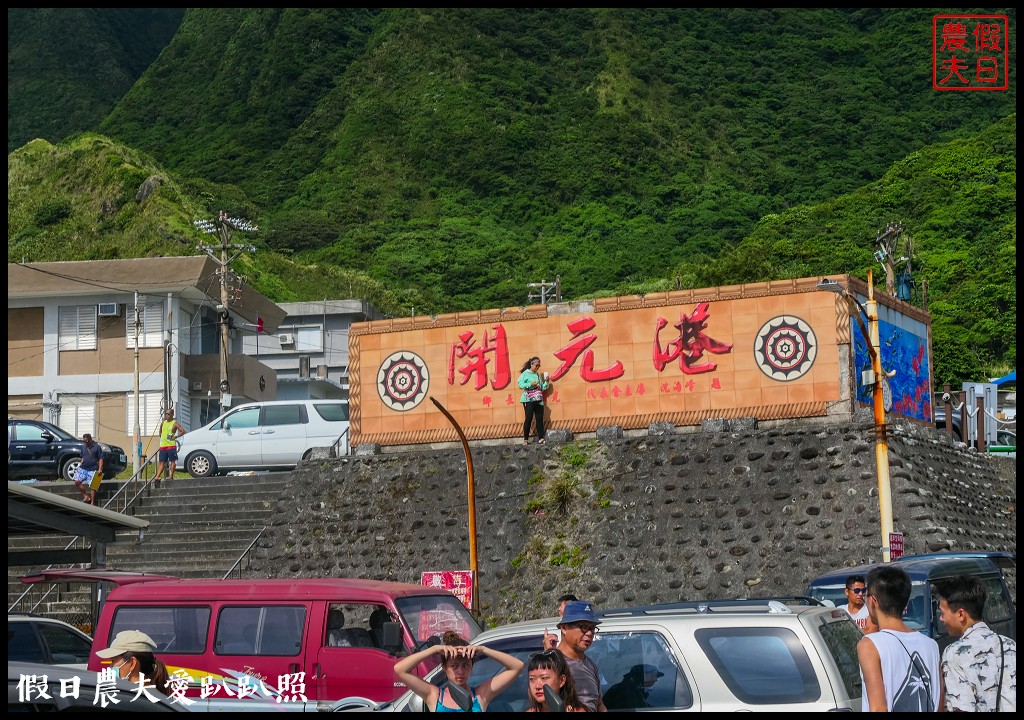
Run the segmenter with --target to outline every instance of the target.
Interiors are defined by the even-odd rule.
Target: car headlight
[[[104,453],[111,453],[112,451],[112,447],[108,445],[103,443],[99,443],[99,445],[101,449]]]

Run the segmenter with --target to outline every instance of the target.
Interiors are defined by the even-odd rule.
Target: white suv
[[[861,707],[861,684],[855,644],[863,637],[846,612],[832,607],[791,604],[781,600],[701,601],[598,612],[602,624],[587,654],[600,668],[602,690],[608,710],[681,711],[856,711]],[[531,655],[540,651],[543,631],[559,622],[554,618],[505,625],[482,633],[473,641],[514,655],[527,662]],[[631,693],[609,692],[617,683],[629,683],[630,670],[638,665],[652,665],[659,670],[656,682],[647,688],[643,708],[617,706],[611,700]],[[337,702],[335,710],[352,709],[405,712],[422,710],[422,701],[409,691],[393,702],[379,705],[351,698]],[[487,712],[521,712],[528,706],[525,670],[513,685],[491,701]],[[486,657],[476,663],[470,681],[471,688],[502,669],[496,662]],[[446,679],[439,669],[426,679],[439,684]]]

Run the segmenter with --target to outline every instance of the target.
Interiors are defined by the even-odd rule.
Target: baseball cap
[[[583,621],[598,624],[602,622],[593,611],[591,603],[584,601],[574,601],[566,604],[564,611],[559,624],[566,624]]]
[[[117,657],[128,652],[153,653],[156,649],[156,644],[151,637],[141,631],[133,630],[128,630],[117,633],[109,648],[101,650],[96,653],[99,658],[108,659]]]

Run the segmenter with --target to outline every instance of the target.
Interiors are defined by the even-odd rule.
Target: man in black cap
[[[633,666],[626,672],[621,681],[610,687],[604,698],[606,705],[611,709],[629,709],[650,707],[648,700],[649,690],[664,673],[658,670],[655,666],[648,664],[638,664]]]
[[[600,672],[595,662],[585,656],[586,651],[593,642],[600,622],[588,601],[567,602],[558,627],[561,632],[561,640],[557,648],[565,658],[574,682],[579,699],[588,711],[608,711],[601,696]]]

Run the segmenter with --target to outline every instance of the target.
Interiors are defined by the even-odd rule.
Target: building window
[[[198,404],[199,416],[199,423],[198,427],[204,427],[221,415],[221,407],[218,399],[201,399]]]
[[[139,306],[139,317],[141,324],[139,331],[139,348],[163,347],[164,316],[165,308],[164,303],[157,302]],[[135,349],[135,312],[130,308],[126,315],[126,348]]]
[[[162,417],[162,408],[163,396],[161,392],[139,392],[140,437],[145,437],[157,434]],[[127,419],[126,424],[126,435],[130,437],[134,435],[135,418],[134,393],[129,391],[126,396]]]
[[[309,327],[296,327],[294,331],[296,339],[296,351],[306,353],[311,353],[322,352],[323,346],[322,329],[318,326],[311,326]]]
[[[58,311],[59,331],[59,350],[95,350],[97,346],[97,305],[88,305],[84,306],[61,306]]]
[[[61,404],[59,426],[71,434],[79,438],[86,433],[96,436],[96,395],[71,395],[63,394],[58,398]]]

